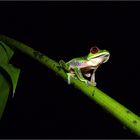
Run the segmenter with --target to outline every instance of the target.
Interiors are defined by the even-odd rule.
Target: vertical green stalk
[[[137,135],[140,136],[140,120],[139,116],[138,116],[115,100],[100,90],[96,87],[90,86],[84,83],[79,80],[72,78],[71,79],[71,84],[75,86],[76,88],[80,90],[92,100],[94,101],[100,106],[108,112],[122,123],[122,125],[129,129]],[[2,35],[0,35],[0,40],[7,44],[7,45],[24,53],[30,56],[44,65],[52,70],[59,75],[65,80],[67,81],[67,76],[65,72],[63,70],[58,63],[41,53],[26,45],[20,42],[6,36]]]

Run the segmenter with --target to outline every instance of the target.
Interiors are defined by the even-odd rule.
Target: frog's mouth
[[[91,79],[92,74],[95,72],[95,69],[91,67],[85,67],[87,68],[82,68],[80,69],[82,74],[84,78],[90,81]]]

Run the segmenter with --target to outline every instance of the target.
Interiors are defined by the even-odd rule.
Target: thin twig
[[[99,105],[113,116],[119,120],[122,124],[124,126],[127,128],[128,128],[137,135],[140,136],[140,117],[135,114],[115,100],[100,90],[96,87],[91,86],[84,83],[79,80],[72,78],[71,79],[71,84],[75,86],[76,88],[80,90],[92,100],[96,102]],[[7,44],[8,46],[12,48],[17,49],[25,54],[30,56],[41,63],[47,67],[52,70],[60,76],[66,81],[67,81],[67,75],[57,62],[56,62],[45,55],[22,43],[16,40],[3,35],[0,35],[0,40]]]

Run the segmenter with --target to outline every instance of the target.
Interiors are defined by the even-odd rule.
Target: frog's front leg
[[[75,67],[74,70],[75,75],[77,76],[79,80],[85,82],[87,84],[88,84],[88,80],[86,80],[83,76],[79,67]]]
[[[96,86],[95,77],[95,72],[93,72],[93,74],[91,76],[91,83],[95,85],[93,86]]]
[[[73,77],[75,76],[71,73],[67,73],[68,79],[68,84],[71,84],[71,77],[75,78]]]
[[[59,63],[62,68],[67,72],[68,80],[68,84],[71,84],[70,78],[75,76],[74,75],[74,74],[71,73],[70,70],[69,66],[62,60],[60,60]]]

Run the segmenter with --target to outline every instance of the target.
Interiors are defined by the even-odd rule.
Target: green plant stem
[[[100,90],[96,87],[90,86],[79,80],[72,78],[71,79],[71,84],[75,86],[76,88],[80,90],[92,100],[94,101],[104,109],[121,122],[123,126],[124,126],[129,129],[134,133],[139,136],[140,136],[140,120],[139,116],[138,116],[115,100]],[[57,62],[56,62],[45,55],[22,43],[16,40],[3,35],[0,35],[0,40],[2,41],[11,47],[20,51],[30,56],[38,61],[44,65],[52,70],[59,75],[66,81],[67,81],[67,75]]]

